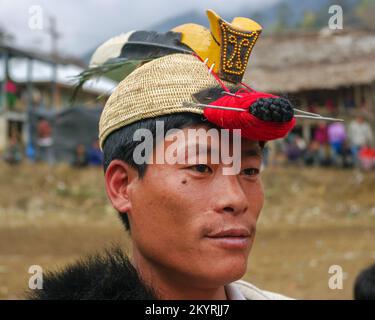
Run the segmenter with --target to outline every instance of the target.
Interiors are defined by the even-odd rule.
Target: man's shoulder
[[[242,294],[245,298],[247,300],[294,300],[294,299],[281,294],[268,291],[259,289],[259,288],[252,284],[243,280],[238,280],[233,283],[233,284]]]

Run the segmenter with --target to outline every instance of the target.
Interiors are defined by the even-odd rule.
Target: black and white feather
[[[120,81],[133,71],[137,67],[151,60],[162,57],[169,54],[180,53],[192,54],[193,50],[181,42],[181,33],[174,32],[170,31],[165,33],[160,33],[152,31],[131,31],[126,33],[116,36],[108,40],[98,47],[93,54],[90,61],[89,68],[78,75],[77,80],[76,88],[74,96],[87,80],[94,77],[105,75],[113,80]]]
[[[165,33],[160,33],[152,31],[132,31],[112,38],[107,41],[98,47],[91,58],[90,64],[90,68],[100,66],[115,59],[120,59],[124,61],[143,61],[150,60],[174,53],[192,53],[191,49],[180,41],[182,34],[170,31]]]

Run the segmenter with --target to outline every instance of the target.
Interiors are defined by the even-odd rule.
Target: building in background
[[[323,30],[315,33],[292,33],[279,35],[265,36],[255,46],[244,80],[256,89],[288,96],[301,109],[318,113],[322,115],[332,115],[345,119],[347,125],[356,113],[360,112],[365,115],[367,120],[374,126],[375,98],[375,32],[355,30],[341,31]],[[294,131],[303,137],[306,141],[310,140],[318,125],[317,121],[299,120]]]
[[[84,65],[64,59],[53,59],[49,56],[23,50],[8,46],[0,46],[0,150],[4,150],[11,136],[16,132],[25,146],[32,141],[31,126],[29,122],[31,113],[50,114],[75,106],[98,109],[104,105],[105,98],[109,96],[118,83],[104,77],[88,81],[78,93],[73,105],[71,99],[74,91],[75,77],[84,69]],[[97,100],[101,96],[104,100]]]
[[[374,127],[375,123],[375,32],[360,30],[331,31],[324,29],[318,32],[299,32],[263,36],[255,48],[250,60],[244,81],[257,90],[285,95],[299,108],[324,115],[344,118],[346,127],[358,112]],[[0,46],[0,81],[1,85],[0,108],[0,150],[4,148],[12,133],[18,131],[26,145],[32,125],[28,126],[29,112],[38,109],[38,114],[46,116],[50,113],[61,111],[71,106],[70,99],[74,90],[74,77],[86,67],[78,63],[61,59],[56,59],[6,46]],[[74,105],[93,109],[91,113],[99,116],[105,101],[118,83],[103,77],[99,79],[88,81],[77,95]],[[308,144],[317,133],[319,123],[313,120],[299,120],[293,133],[303,138]],[[80,113],[81,124],[87,113]],[[103,100],[97,100],[98,96],[102,96]],[[75,116],[69,118],[75,120]]]

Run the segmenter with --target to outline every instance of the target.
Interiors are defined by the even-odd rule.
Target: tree
[[[289,24],[290,18],[293,14],[291,9],[288,3],[286,2],[281,2],[277,8],[277,15],[276,32],[281,33],[283,32],[291,26]]]
[[[304,14],[302,21],[300,23],[300,27],[304,30],[309,30],[316,29],[317,27],[317,14],[313,12],[309,11],[305,11]]]
[[[375,29],[375,22],[374,18],[375,14],[375,4],[373,0],[361,0],[356,10],[356,15],[363,25],[371,29]]]

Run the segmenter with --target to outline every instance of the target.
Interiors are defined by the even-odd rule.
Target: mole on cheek
[[[185,178],[183,181],[182,179],[182,184],[186,184],[187,182],[187,180]]]

